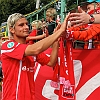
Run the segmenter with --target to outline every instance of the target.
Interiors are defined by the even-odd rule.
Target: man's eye
[[[29,25],[27,22],[26,25]]]
[[[23,26],[24,24],[23,23],[18,26]]]

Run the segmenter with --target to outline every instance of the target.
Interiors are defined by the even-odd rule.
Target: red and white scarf
[[[59,66],[57,65],[54,70],[54,74],[53,79],[51,83],[51,86],[55,87],[56,89],[57,87],[57,91],[54,92],[59,95],[59,100],[70,100],[68,99],[73,100],[75,100],[75,87],[74,72],[73,65],[72,50],[72,42],[71,40],[67,40],[66,38],[66,44],[64,47],[64,40],[65,39],[61,38],[60,43],[60,64]]]

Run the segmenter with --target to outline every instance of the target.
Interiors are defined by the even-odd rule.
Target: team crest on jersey
[[[14,42],[9,42],[7,45],[8,48],[12,48],[14,46]]]

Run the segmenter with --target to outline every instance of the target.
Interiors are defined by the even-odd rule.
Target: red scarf
[[[72,46],[72,41],[68,40],[67,39],[66,45],[66,49],[64,45],[64,40],[65,39],[61,38],[60,45],[60,66],[56,66],[54,70],[54,75],[53,79],[51,83],[51,86],[55,87],[57,90],[55,90],[55,93],[59,95],[59,100],[67,100],[72,99],[70,100],[75,100],[75,88],[74,73],[73,65],[72,52],[72,48],[71,44]]]
[[[72,41],[68,40],[66,40],[67,42],[66,43],[66,47],[64,47],[64,39],[61,38],[60,45],[60,60],[61,58],[60,63],[60,87],[59,96],[59,100],[67,100],[72,99],[70,100],[75,100],[75,87],[74,72],[73,66],[72,51]]]

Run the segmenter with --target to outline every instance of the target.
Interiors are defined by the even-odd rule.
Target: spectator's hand
[[[88,24],[89,22],[90,15],[88,14],[79,7],[81,6],[78,6],[78,12],[80,13],[71,13],[70,16],[69,20],[70,20],[72,25],[75,26],[83,25],[84,24]]]

